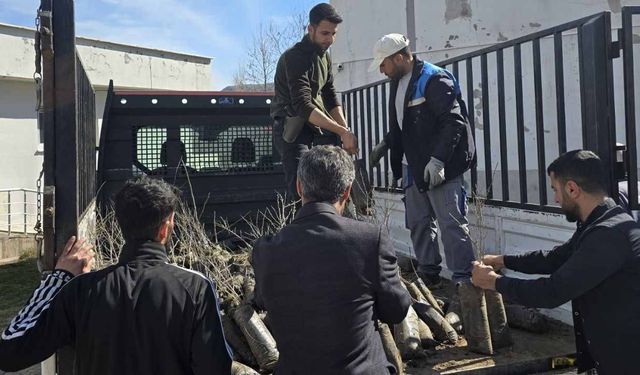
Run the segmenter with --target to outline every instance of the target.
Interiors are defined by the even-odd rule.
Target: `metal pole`
[[[11,236],[11,191],[9,191],[8,194],[7,205],[8,203],[8,235]]]
[[[23,209],[24,221],[24,226],[23,233],[26,234],[27,234],[27,194],[26,190],[23,190],[23,205],[24,211]]]
[[[638,208],[638,183],[636,125],[635,94],[634,62],[633,41],[633,29],[632,18],[636,7],[624,7],[622,11],[622,22],[624,35],[622,39],[623,43],[624,98],[625,100],[625,124],[626,144],[628,156],[628,193],[630,206],[633,210]]]

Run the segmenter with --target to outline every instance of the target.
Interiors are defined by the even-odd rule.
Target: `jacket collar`
[[[300,46],[303,50],[304,51],[310,53],[315,53],[319,56],[323,56],[326,51],[321,49],[321,48],[311,41],[310,38],[309,34],[307,32],[300,42]]]
[[[166,262],[168,261],[167,252],[165,246],[157,242],[148,240],[144,240],[140,241],[127,241],[123,247],[119,257],[119,263],[126,263],[137,260],[154,260]]]
[[[323,213],[338,215],[337,211],[333,205],[327,202],[309,202],[304,204],[296,214],[294,222],[313,215]]]
[[[411,77],[409,81],[407,89],[405,93],[403,104],[403,110],[406,110],[411,94],[414,90],[413,91],[413,87],[422,70],[424,65],[424,61],[420,60],[417,55],[413,54],[414,63],[412,68]],[[395,114],[395,101],[397,88],[399,83],[399,79],[391,80],[391,94],[389,103],[390,109]],[[391,125],[392,127],[398,125]]]
[[[600,220],[609,216],[608,214],[618,206],[614,200],[610,198],[606,198],[603,203],[595,207],[589,215],[584,223],[578,221],[578,229],[581,230],[586,228],[597,222],[602,221]]]
[[[418,59],[417,55],[413,54],[413,67],[410,80],[409,81],[408,87],[405,93],[404,102],[403,108],[406,109],[410,98],[413,91],[413,87],[424,66],[424,62]]]

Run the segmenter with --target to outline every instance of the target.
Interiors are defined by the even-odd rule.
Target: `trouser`
[[[297,169],[301,155],[315,145],[339,145],[339,138],[336,134],[323,130],[324,135],[316,133],[308,124],[304,126],[297,138],[291,143],[285,142],[282,136],[284,128],[284,120],[275,118],[273,128],[273,141],[276,148],[281,157],[285,177],[287,200],[295,200],[299,199],[296,188]]]
[[[453,273],[453,281],[460,281],[471,277],[472,263],[475,258],[472,241],[469,235],[468,222],[466,215],[467,208],[466,197],[462,176],[450,180],[422,194],[414,183],[407,166],[403,166],[403,186],[405,194],[405,202],[406,224],[411,233],[411,237],[418,264],[418,272],[430,275],[436,275],[440,274],[442,260],[439,249],[438,237],[440,228],[444,250],[446,265]]]

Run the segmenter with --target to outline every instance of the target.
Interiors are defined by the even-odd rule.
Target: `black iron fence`
[[[97,125],[95,107],[95,93],[85,70],[79,56],[76,56],[76,103],[77,107],[76,114],[78,140],[77,141],[77,159],[78,181],[78,212],[83,213],[90,205],[95,198],[96,192],[96,174],[94,173],[96,164],[96,129]]]
[[[570,149],[585,148],[597,152],[606,164],[611,166],[608,177],[613,195],[617,195],[617,184],[613,166],[616,161],[616,132],[613,63],[621,47],[625,53],[624,70],[626,132],[629,178],[632,182],[629,187],[632,207],[637,207],[637,173],[633,73],[633,41],[631,16],[640,12],[640,7],[626,7],[623,11],[623,27],[617,42],[612,41],[610,12],[604,12],[436,63],[452,72],[459,79],[470,115],[469,120],[475,137],[479,163],[464,176],[475,194],[485,197],[488,204],[556,212],[545,167],[560,154]],[[372,149],[389,130],[388,115],[389,80],[384,80],[343,92],[342,97],[348,121],[360,141],[360,157],[367,158]],[[384,158],[377,169],[366,163],[374,186],[379,189],[394,189],[388,158]]]
[[[637,105],[635,91],[634,56],[634,39],[636,36],[633,32],[633,16],[640,14],[640,6],[634,6],[632,7],[623,7],[622,12],[622,29],[619,30],[618,37],[623,53],[624,108],[625,139],[626,149],[626,156],[624,160],[626,167],[628,185],[629,203],[632,208],[636,210],[640,208],[638,200],[638,184],[637,131],[635,110]]]

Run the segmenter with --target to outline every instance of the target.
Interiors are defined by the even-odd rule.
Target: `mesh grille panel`
[[[165,128],[153,127],[139,127],[134,129],[136,133],[136,148],[134,151],[135,160],[147,169],[149,170],[153,170],[162,166],[161,159],[161,152],[162,144],[167,140],[167,131]]]
[[[237,174],[270,171],[274,169],[274,155],[271,126],[234,126],[214,125],[210,126],[198,125],[183,125],[178,128],[165,128],[148,126],[135,128],[136,136],[136,145],[135,156],[136,164],[142,169],[155,174],[161,173],[168,167],[175,167],[183,163],[189,168],[189,173],[208,174]]]

